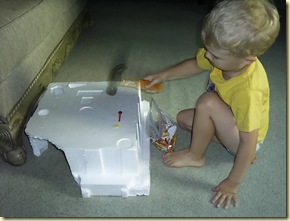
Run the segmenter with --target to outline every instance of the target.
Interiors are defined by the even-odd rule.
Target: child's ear
[[[251,56],[247,56],[245,59],[245,63],[248,65],[249,65],[254,62],[256,61],[257,57],[255,56],[249,55]]]

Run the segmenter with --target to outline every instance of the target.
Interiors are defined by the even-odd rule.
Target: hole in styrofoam
[[[117,147],[120,148],[129,148],[133,146],[133,141],[131,139],[127,138],[121,138],[123,139],[119,139],[117,142]]]
[[[93,101],[93,97],[82,97],[81,102],[81,104],[86,105],[91,104]]]
[[[90,106],[87,106],[80,108],[80,113],[84,114],[88,114],[92,112],[94,108]]]
[[[43,109],[39,111],[38,110],[38,115],[41,116],[45,116],[49,114],[49,110],[47,109]]]
[[[50,88],[51,93],[54,95],[60,95],[64,94],[64,88],[63,90],[62,86],[58,85],[55,86]]]
[[[104,91],[102,90],[80,90],[77,92],[77,96],[88,97],[93,96],[97,96],[97,95],[102,93]]]
[[[73,88],[85,86],[88,84],[86,83],[81,83],[75,82],[77,83],[69,83],[68,86],[69,88]]]

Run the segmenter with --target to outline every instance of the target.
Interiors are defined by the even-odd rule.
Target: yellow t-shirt
[[[269,118],[269,95],[270,91],[267,76],[262,64],[258,59],[248,66],[248,67],[244,72],[237,76],[228,80],[224,80],[221,69],[214,68],[205,56],[206,49],[202,48],[197,52],[197,62],[200,67],[206,70],[211,70],[210,79],[215,85],[215,90],[226,104],[230,106],[234,116],[235,116],[237,122],[237,126],[240,131],[246,132],[250,132],[258,128],[259,130],[258,143],[264,140],[268,130]]]

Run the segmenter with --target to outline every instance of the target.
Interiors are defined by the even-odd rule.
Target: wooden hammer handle
[[[146,84],[147,86],[150,82],[150,81],[142,79],[142,80],[133,81],[131,80],[122,80],[120,84],[120,86],[130,87],[137,88],[138,88],[140,84],[140,86],[141,90],[145,91],[149,93],[157,93],[162,92],[164,88],[164,84],[162,83],[153,85],[152,87],[148,88],[146,88]]]

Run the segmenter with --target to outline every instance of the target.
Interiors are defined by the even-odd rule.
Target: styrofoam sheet
[[[106,92],[109,82],[72,82],[58,83],[56,82],[49,85],[47,90],[41,99],[33,115],[27,123],[25,131],[28,136],[35,155],[39,156],[48,148],[48,142],[52,143],[64,152],[75,180],[81,187],[83,197],[90,197],[94,195],[107,195],[122,196],[149,195],[150,189],[150,172],[149,168],[150,164],[150,141],[147,124],[147,116],[149,109],[149,103],[141,99],[140,89],[129,88],[125,87],[118,87],[117,93],[113,96],[107,94]],[[123,112],[119,122],[119,111]]]

